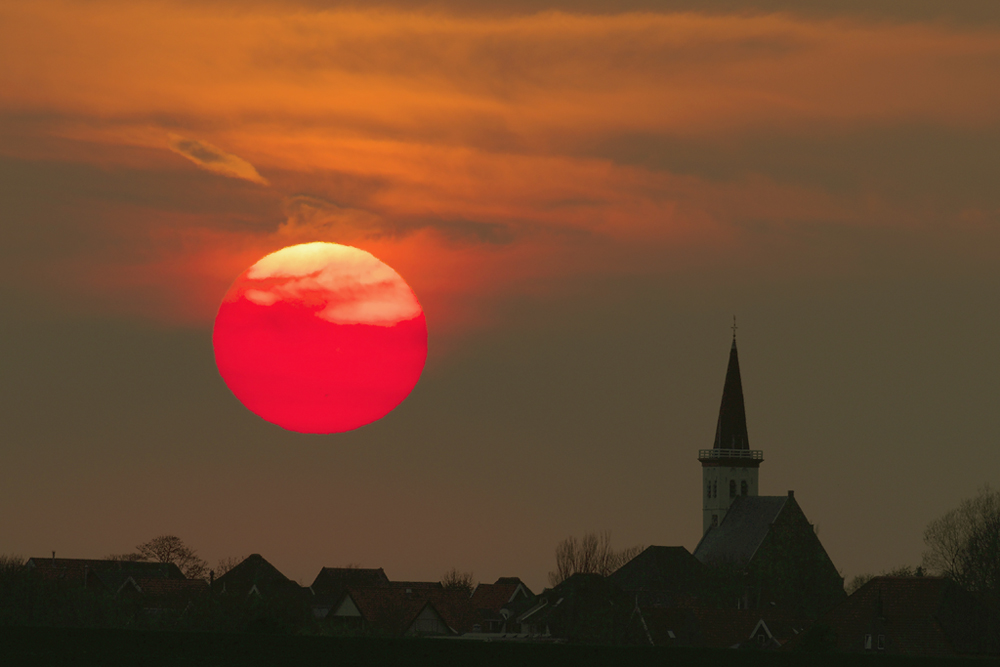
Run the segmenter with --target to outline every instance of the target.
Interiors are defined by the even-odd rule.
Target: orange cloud
[[[933,208],[901,199],[881,183],[884,170],[863,170],[879,153],[854,134],[898,127],[987,134],[1000,126],[1000,29],[753,14],[641,13],[586,15],[552,12],[495,17],[395,10],[311,10],[267,3],[238,11],[226,5],[155,2],[56,2],[40,0],[0,5],[0,114],[14,130],[0,131],[0,153],[47,164],[90,164],[107,176],[142,173],[154,184],[124,194],[78,195],[75,210],[99,211],[100,223],[73,228],[99,245],[142,249],[129,258],[108,262],[81,255],[71,261],[63,289],[88,290],[123,310],[169,321],[206,323],[231,279],[264,255],[287,245],[315,241],[345,243],[368,250],[398,270],[416,290],[429,319],[457,331],[491,322],[490,303],[511,294],[543,292],[590,274],[664,271],[667,254],[679,262],[740,244],[743,225],[934,225]],[[268,187],[275,209],[234,213],[211,200],[213,190],[229,203],[249,194],[239,182],[205,184],[196,212],[179,210],[191,183],[202,177],[189,165]],[[839,156],[840,137],[858,142],[861,158]],[[990,210],[989,200],[956,203],[955,211]],[[38,249],[38,272],[54,272]],[[743,159],[729,174],[713,171]]]

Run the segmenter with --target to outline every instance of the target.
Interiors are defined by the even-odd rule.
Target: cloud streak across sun
[[[735,254],[767,264],[767,253],[797,242],[825,246],[844,229],[947,229],[993,225],[1000,214],[1000,199],[992,179],[1000,152],[1000,26],[846,13],[771,13],[753,2],[733,2],[732,13],[604,9],[594,14],[445,5],[433,11],[386,5],[369,10],[261,1],[252,5],[102,1],[81,3],[42,1],[3,3],[0,21],[0,155],[18,179],[9,210],[33,221],[6,241],[2,259],[20,276],[37,275],[51,290],[167,322],[208,323],[228,280],[260,256],[294,243],[328,241],[364,247],[406,275],[435,326],[457,331],[496,322],[493,305],[512,296],[571,289],[584,277],[633,274],[661,276],[687,264],[729,263]],[[56,261],[43,238],[70,238]],[[206,170],[231,177],[219,179],[178,162],[170,150]],[[74,254],[81,238],[100,252]]]
[[[285,248],[264,257],[248,270],[246,276],[251,285],[261,285],[246,289],[242,295],[257,305],[270,306],[280,301],[292,304],[309,306],[320,319],[336,324],[363,324],[388,327],[420,316],[422,311],[412,291],[395,271],[366,252],[353,247],[328,243],[314,242]]]

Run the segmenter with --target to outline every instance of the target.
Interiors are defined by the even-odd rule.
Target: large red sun
[[[352,430],[384,417],[410,394],[421,374],[427,355],[427,332],[424,314],[412,290],[393,269],[361,249],[330,243],[311,243],[287,247],[263,258],[238,277],[225,296],[215,320],[213,341],[217,366],[228,387],[247,408],[264,419],[292,431],[308,433],[331,433]]]

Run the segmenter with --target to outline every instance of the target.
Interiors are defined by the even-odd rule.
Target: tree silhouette
[[[243,557],[227,557],[219,559],[214,572],[215,577],[217,578],[222,576],[246,559]]]
[[[441,583],[445,589],[454,590],[461,590],[471,595],[476,585],[472,572],[460,572],[456,567],[452,567],[449,571],[444,574],[441,580]]]
[[[991,490],[986,484],[975,497],[961,501],[959,506],[930,523],[925,530],[924,541],[929,550],[924,553],[924,566],[929,570],[943,574],[970,591],[976,593],[992,602],[1000,602],[1000,492]]]
[[[556,546],[556,570],[549,573],[550,585],[555,586],[576,573],[596,573],[606,577],[643,551],[644,546],[635,546],[618,551],[611,547],[611,531],[604,531],[600,533],[589,532],[579,541],[573,536],[569,536]]]
[[[163,535],[154,538],[144,543],[137,545],[136,552],[140,560],[164,563],[175,563],[185,576],[191,579],[206,578],[208,573],[208,563],[197,556],[196,552],[187,546],[178,537],[171,535]],[[128,557],[120,557],[124,560]]]

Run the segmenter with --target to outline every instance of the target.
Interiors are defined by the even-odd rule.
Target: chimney
[[[794,498],[794,492],[793,490],[789,490],[788,493],[788,498]]]
[[[52,554],[52,562],[54,568],[55,564],[56,553],[53,549]]]

